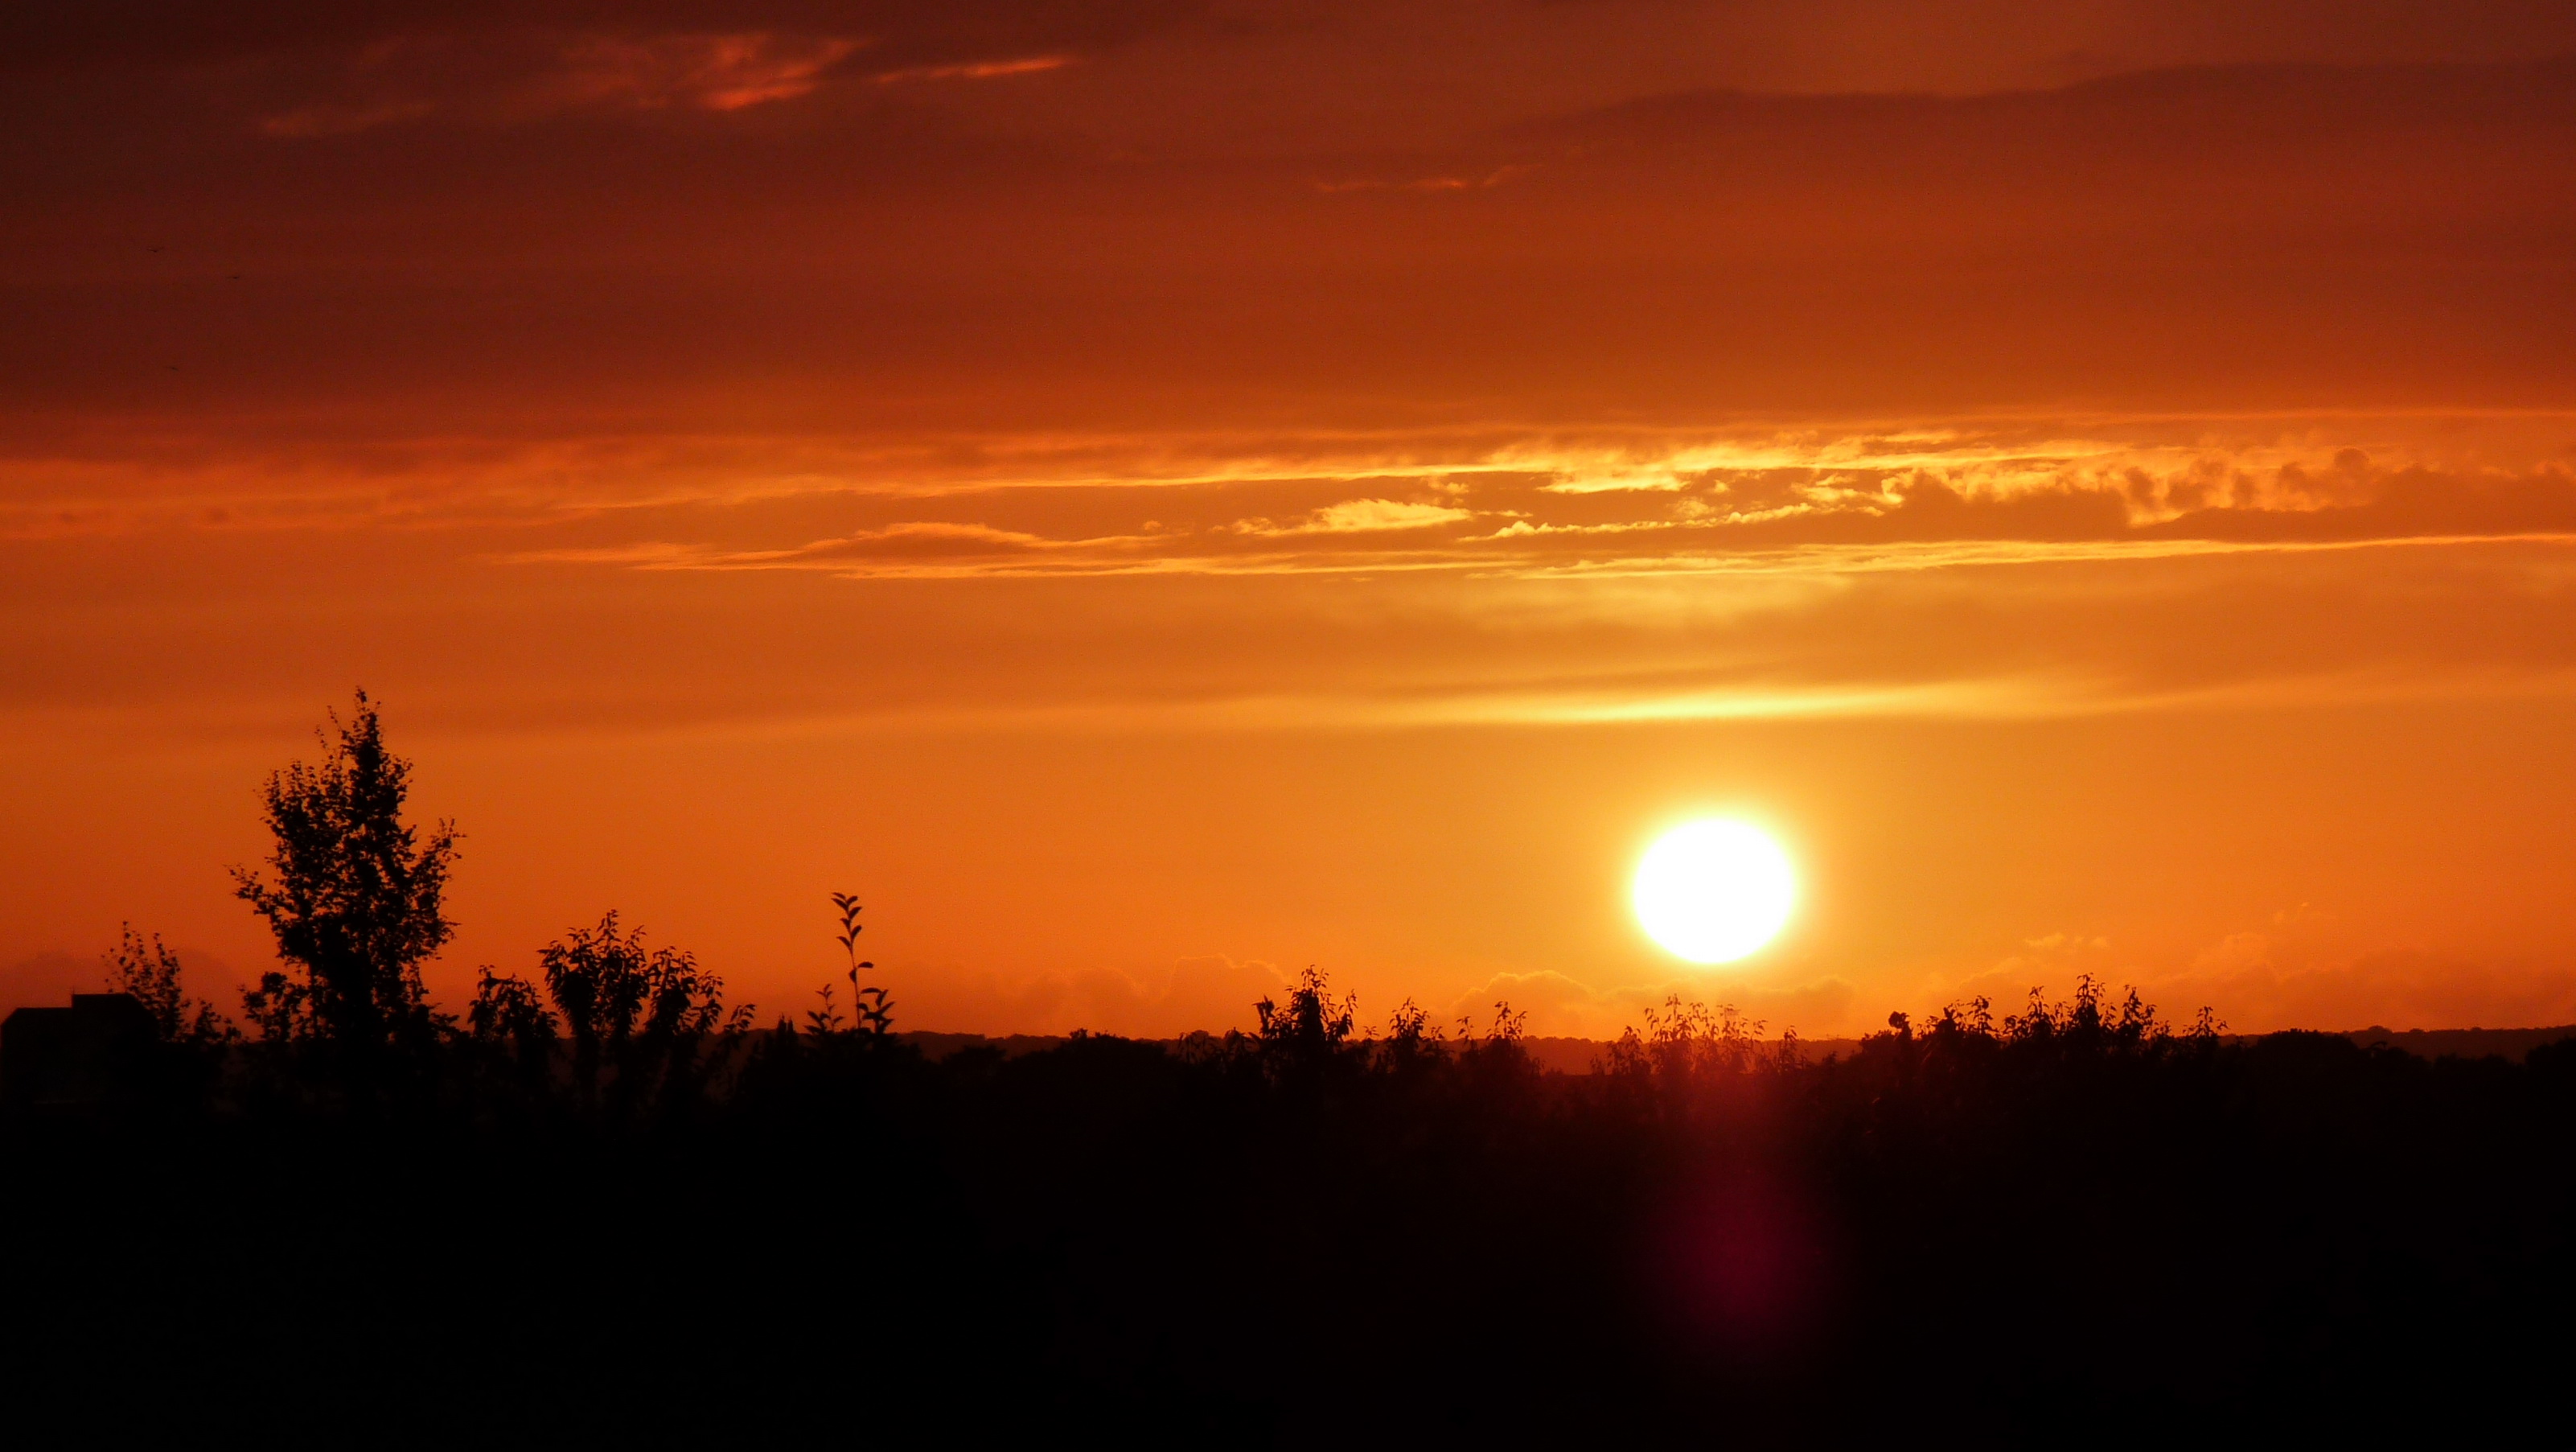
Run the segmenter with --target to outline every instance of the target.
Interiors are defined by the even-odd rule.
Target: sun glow
[[[1795,870],[1786,853],[1770,835],[1747,823],[1730,819],[1704,819],[1676,827],[1655,841],[1639,862],[1631,886],[1632,905],[1642,928],[1655,942],[1679,958],[1704,965],[1730,962],[1749,956],[1772,940],[1786,923],[1798,897]]]

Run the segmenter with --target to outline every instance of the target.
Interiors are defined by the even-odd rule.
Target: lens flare
[[[1704,965],[1731,962],[1753,954],[1780,933],[1798,897],[1795,870],[1785,851],[1769,834],[1747,823],[1730,819],[1707,819],[1676,827],[1655,841],[1638,864],[1631,887],[1632,904],[1642,929],[1658,944],[1679,958]]]

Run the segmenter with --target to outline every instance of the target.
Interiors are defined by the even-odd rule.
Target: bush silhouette
[[[722,1000],[722,978],[701,968],[691,953],[670,947],[646,949],[641,928],[621,931],[618,913],[611,909],[593,928],[575,928],[539,952],[545,990],[571,1041],[573,1077],[582,1108],[623,1120],[649,1104],[674,1112],[690,1103],[703,1085],[702,1048],[720,1030],[738,1034],[750,1025],[754,1009],[746,1003],[728,1014]],[[546,1038],[550,1027],[529,1018],[535,995],[515,980],[493,980],[486,974],[493,1020],[524,1024],[520,1040]]]
[[[237,1037],[237,1029],[210,1003],[190,997],[184,989],[182,964],[156,934],[148,941],[129,924],[123,925],[120,945],[106,956],[105,986],[134,997],[149,1014],[163,1043],[201,1047],[221,1044]]]

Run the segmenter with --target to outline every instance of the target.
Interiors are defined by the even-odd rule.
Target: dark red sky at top
[[[2576,11],[2547,4],[1566,4],[90,6],[0,16],[0,607],[10,642],[0,724],[26,774],[0,821],[0,962],[45,991],[134,917],[240,976],[264,951],[219,870],[257,851],[248,788],[358,683],[423,763],[422,803],[469,830],[453,981],[614,905],[697,948],[765,1002],[803,994],[824,890],[863,890],[921,1027],[1171,1029],[1225,1020],[1284,964],[1329,961],[1374,1004],[1528,1002],[1542,1031],[1601,1032],[1675,986],[1830,1033],[1951,994],[2101,972],[2216,1005],[2244,1026],[2576,1017],[2567,925],[2568,536],[2576,533]],[[1812,903],[1777,951],[1721,981],[1661,960],[1624,919],[1618,878],[1656,822],[1717,805],[1773,820],[1810,871]]]

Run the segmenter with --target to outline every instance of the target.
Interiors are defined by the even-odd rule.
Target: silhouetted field
[[[1840,1046],[1765,1040],[1733,1011],[1672,1002],[1567,1074],[1500,1004],[1485,1037],[1442,1037],[1410,1003],[1371,1035],[1319,974],[1257,1009],[1259,1031],[1152,1044],[1099,1036],[993,1044],[899,1037],[849,894],[834,895],[848,996],[764,1030],[692,956],[605,917],[542,948],[535,982],[486,969],[461,1015],[430,1003],[418,968],[453,932],[441,909],[456,834],[404,822],[406,774],[366,700],[263,792],[274,853],[235,883],[278,940],[280,967],[242,995],[250,1032],[184,990],[179,960],[132,930],[105,964],[111,992],[12,1016],[0,1038],[9,1275],[0,1302],[0,1360],[15,1439],[446,1445],[1068,1440],[1204,1445],[2184,1444],[2222,1438],[2563,1442],[2576,1182],[2576,1045],[2477,1040],[2521,1057],[2435,1058],[2318,1033],[2229,1041],[2207,1012],[2182,1031],[2092,982],[1999,1019],[1983,999]]]
[[[1592,1076],[1541,1073],[1513,1039],[1360,1038],[1315,980],[1250,1034],[1167,1046],[1088,1036],[1013,1058],[983,1047],[932,1060],[889,1036],[847,1031],[710,1032],[685,1047],[613,1050],[585,1088],[572,1049],[461,1034],[393,1062],[360,1094],[319,1044],[163,1045],[149,1095],[120,1105],[18,1111],[5,1127],[13,1273],[6,1349],[20,1407],[91,1396],[100,1425],[502,1440],[788,1431],[858,1441],[941,1428],[1225,1443],[1680,1440],[2166,1442],[2230,1434],[2487,1437],[2546,1424],[2562,1404],[2576,1191],[2576,1044],[2539,1048],[2523,1062],[2424,1058],[2312,1033],[2225,1044],[2083,994],[1994,1024],[1974,1005],[1925,1029],[1897,1028],[1822,1062],[1795,1062],[1707,1014],[1662,1015]]]

